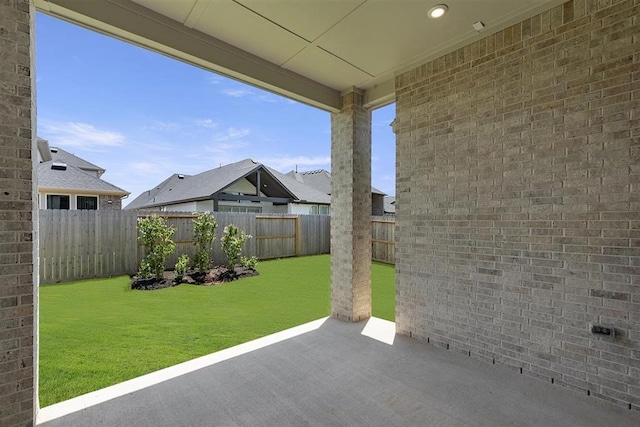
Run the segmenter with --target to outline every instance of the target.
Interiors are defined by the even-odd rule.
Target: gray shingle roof
[[[331,173],[323,169],[304,172],[300,172],[290,171],[287,175],[317,190],[327,194],[331,194],[331,184],[332,182]],[[384,195],[384,193],[372,186],[371,189],[372,193],[377,194]]]
[[[396,201],[395,197],[391,196],[385,196],[384,199],[384,212],[387,213],[394,213],[395,215],[396,210],[395,201]]]
[[[167,186],[169,186],[175,181],[179,179],[180,174],[173,174],[157,186],[140,194],[140,195],[126,205],[123,209],[127,210],[138,209],[154,205],[155,196]],[[186,175],[182,175],[185,179],[190,176]]]
[[[66,170],[56,170],[52,169],[52,164],[59,161],[53,160],[54,161],[43,162],[38,165],[38,188],[57,189],[64,191],[76,190],[85,191],[89,191],[101,194],[110,194],[124,196],[129,194],[129,192],[92,175],[74,166],[67,164]]]
[[[326,204],[331,204],[331,199],[330,195],[298,181],[294,178],[285,174],[283,174],[271,168],[267,167],[268,170],[285,186],[296,196],[298,200],[305,201],[309,203]]]
[[[99,172],[99,174],[105,173],[105,169],[100,167],[77,156],[67,151],[57,147],[51,147],[51,156],[53,161],[63,162],[74,167],[85,170],[90,170]],[[58,152],[54,152],[55,149]]]
[[[213,194],[222,190],[256,170],[262,168],[272,175],[296,200],[303,200],[309,203],[330,204],[330,196],[298,182],[294,179],[250,159],[244,160],[213,169],[194,175],[182,175],[174,174],[154,188],[144,192],[125,207],[125,209],[139,209],[191,201],[209,199]]]

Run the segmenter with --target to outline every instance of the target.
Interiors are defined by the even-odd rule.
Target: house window
[[[309,205],[309,214],[315,215],[319,214],[324,215],[328,215],[329,213],[329,206],[325,205]]]
[[[262,208],[260,207],[242,206],[219,206],[218,212],[222,212],[243,213],[260,213],[262,212]]]
[[[77,196],[77,209],[80,210],[97,210],[98,208],[98,198],[94,196]]]
[[[70,195],[47,195],[47,209],[59,209],[70,210]]]

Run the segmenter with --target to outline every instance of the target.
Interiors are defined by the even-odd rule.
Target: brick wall
[[[33,284],[34,224],[32,215],[35,195],[32,177],[32,122],[35,111],[31,96],[32,79],[31,74],[31,39],[30,28],[31,16],[29,0],[0,0],[0,426],[32,425],[34,417],[34,299]]]
[[[397,331],[488,361],[508,365],[524,373],[571,387],[639,410],[640,403],[640,0],[571,1],[396,77],[397,109]],[[589,322],[614,326],[618,337],[611,341],[588,333]]]
[[[331,304],[333,317],[349,321],[358,321],[371,316],[371,213],[372,209],[371,182],[371,112],[362,106],[362,94],[354,91],[343,96],[343,107],[341,111],[331,115],[332,137],[331,247],[332,258],[331,277]]]
[[[371,215],[376,216],[380,216],[384,215],[384,196],[380,194],[372,193],[371,196],[372,200],[372,204]]]
[[[100,195],[98,203],[99,203],[99,210],[122,210],[122,201],[120,197],[116,196]]]

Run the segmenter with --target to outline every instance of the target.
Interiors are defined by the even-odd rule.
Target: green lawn
[[[40,350],[39,367],[40,405],[46,406],[169,366],[326,316],[330,315],[330,257],[322,255],[261,262],[257,267],[261,275],[223,285],[207,287],[184,285],[156,291],[131,291],[129,278],[125,276],[107,279],[98,279],[62,284],[40,286]],[[373,263],[372,271],[373,315],[393,321],[395,307],[394,266]]]

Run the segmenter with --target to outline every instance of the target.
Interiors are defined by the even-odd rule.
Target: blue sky
[[[38,135],[55,145],[107,169],[104,179],[132,193],[126,203],[174,173],[194,174],[249,157],[285,173],[297,167],[301,171],[324,168],[330,171],[330,114],[323,111],[201,69],[39,13],[36,17],[36,79],[37,83]],[[395,138],[389,125],[395,116],[394,105],[373,111],[372,184],[389,195],[395,194]]]

